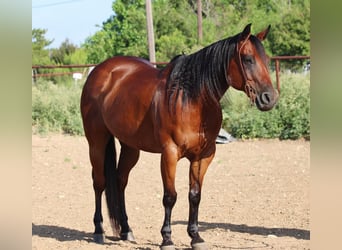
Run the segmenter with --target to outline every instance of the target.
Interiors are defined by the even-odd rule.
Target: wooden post
[[[154,37],[153,22],[152,11],[152,7],[151,0],[146,0],[146,15],[147,27],[148,39],[149,57],[150,62],[156,62],[155,53],[155,44]]]
[[[280,93],[280,81],[279,76],[280,66],[279,61],[277,58],[275,61],[276,77],[277,87],[279,95]]]
[[[202,42],[203,37],[202,24],[202,5],[201,0],[197,0],[197,22],[198,30],[197,28],[198,34],[198,44],[201,44]]]

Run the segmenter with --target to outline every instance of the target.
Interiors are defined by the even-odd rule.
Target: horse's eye
[[[254,64],[255,62],[255,60],[253,56],[246,55],[244,58],[245,63],[248,64]]]

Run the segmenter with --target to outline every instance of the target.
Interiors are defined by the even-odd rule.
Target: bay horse
[[[110,220],[114,230],[122,240],[135,241],[134,236],[128,222],[125,205],[125,190],[130,172],[137,162],[140,150],[161,154],[160,167],[164,193],[162,202],[165,212],[161,232],[162,237],[161,250],[175,249],[171,236],[171,213],[176,201],[175,176],[177,162],[185,156],[190,162],[189,175],[189,214],[187,232],[191,239],[192,249],[208,249],[198,230],[198,213],[204,176],[214,156],[216,148],[215,141],[221,127],[222,115],[219,101],[230,86],[238,90],[244,91],[251,101],[261,111],[268,111],[276,104],[279,94],[273,87],[268,70],[268,58],[261,42],[265,39],[271,26],[256,35],[251,35],[249,23],[239,34],[216,42],[190,55],[180,55],[171,60],[163,69],[158,69],[144,59],[128,56],[115,56],[97,65],[89,75],[83,88],[81,99],[81,111],[85,135],[89,145],[89,154],[92,167],[93,186],[95,194],[95,211],[93,222],[95,226],[94,239],[97,243],[104,243],[103,219],[101,209],[101,195],[105,191]],[[121,150],[117,163],[114,137],[120,142]]]

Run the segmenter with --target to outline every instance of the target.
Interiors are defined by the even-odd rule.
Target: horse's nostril
[[[268,105],[271,101],[271,94],[268,92],[263,92],[261,95],[261,102],[266,105],[267,103]]]

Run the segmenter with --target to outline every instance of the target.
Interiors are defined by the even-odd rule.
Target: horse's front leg
[[[161,232],[163,239],[161,246],[161,250],[171,250],[175,249],[174,244],[171,238],[171,217],[172,209],[176,202],[177,198],[177,193],[175,189],[175,180],[176,166],[178,159],[178,153],[176,147],[167,147],[163,152],[161,156],[161,172],[163,183],[164,190],[163,201],[163,205],[165,210],[164,219],[163,225],[161,229]]]
[[[192,249],[197,250],[202,250],[207,249],[207,247],[203,240],[200,236],[198,230],[198,214],[199,206],[201,198],[201,190],[204,176],[208,167],[214,156],[213,152],[209,157],[199,160],[191,161],[190,169],[189,174],[189,181],[190,183],[188,200],[189,198],[189,216],[187,232],[191,238],[191,243]]]

